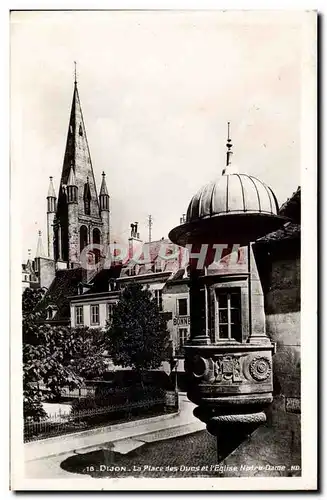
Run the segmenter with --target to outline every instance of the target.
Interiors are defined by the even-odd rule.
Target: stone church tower
[[[64,158],[58,197],[57,200],[51,177],[47,200],[48,252],[48,257],[55,260],[58,268],[72,268],[81,266],[81,253],[87,245],[103,245],[105,253],[110,237],[109,197],[104,172],[99,197],[98,197],[91,159],[75,75],[74,89]],[[94,249],[95,262],[99,261],[100,253],[98,249]]]

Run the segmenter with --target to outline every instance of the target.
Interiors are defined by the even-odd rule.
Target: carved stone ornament
[[[271,363],[269,359],[268,358],[260,357],[255,357],[251,362],[249,366],[249,369],[250,373],[254,380],[258,381],[262,381],[266,379],[270,376],[271,372]]]

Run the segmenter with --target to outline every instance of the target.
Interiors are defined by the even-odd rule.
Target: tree
[[[59,398],[64,388],[74,389],[80,387],[86,379],[98,376],[107,370],[106,359],[103,355],[105,344],[104,332],[100,329],[78,328],[72,328],[68,326],[56,326],[40,323],[40,313],[33,310],[23,319],[23,383],[24,405],[24,417],[36,420],[46,415],[41,404],[45,397],[49,400]]]
[[[166,321],[160,312],[156,302],[152,297],[151,292],[147,289],[142,289],[141,285],[137,283],[133,283],[126,286],[114,311],[112,323],[108,328],[108,351],[114,363],[123,367],[129,367],[133,368],[140,374],[145,370],[158,368],[163,360],[167,351],[169,344],[169,333],[167,329]]]
[[[45,288],[38,288],[34,289],[29,287],[24,289],[22,296],[22,308],[23,318],[27,317],[30,314],[34,311],[37,304],[41,301],[44,296],[45,292]]]

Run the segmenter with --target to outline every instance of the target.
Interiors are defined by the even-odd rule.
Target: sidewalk
[[[115,425],[67,436],[62,436],[45,440],[41,443],[37,441],[25,444],[25,468],[27,477],[39,478],[70,477],[72,473],[68,473],[60,468],[60,463],[68,457],[76,453],[88,453],[93,451],[107,449],[124,455],[145,444],[185,435],[205,429],[205,425],[193,416],[193,410],[195,405],[190,402],[184,394],[179,394],[180,411],[176,414],[160,416],[138,421]],[[80,476],[74,474],[74,478]]]

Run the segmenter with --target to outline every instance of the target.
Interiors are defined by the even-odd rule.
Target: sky
[[[192,196],[203,185],[219,176],[226,162],[227,121],[231,121],[231,134],[233,145],[233,165],[239,172],[256,176],[272,188],[281,204],[295,191],[300,183],[300,154],[302,71],[303,46],[302,37],[303,16],[293,12],[173,11],[97,11],[35,12],[12,12],[11,19],[11,157],[12,181],[19,185],[22,234],[22,256],[26,258],[28,249],[35,253],[38,229],[42,231],[44,247],[46,247],[46,199],[50,175],[58,191],[64,154],[73,89],[75,60],[77,64],[78,87],[95,176],[99,190],[102,170],[105,174],[110,195],[112,240],[125,241],[129,236],[131,222],[138,221],[141,239],[148,240],[147,218],[150,213],[153,219],[152,240],[166,237],[186,210]]]

